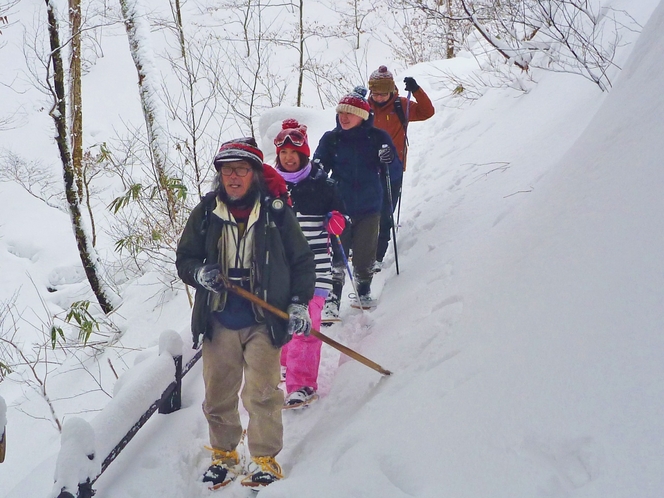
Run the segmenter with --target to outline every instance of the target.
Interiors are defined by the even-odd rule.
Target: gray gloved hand
[[[219,280],[220,270],[219,264],[208,264],[202,266],[195,271],[194,276],[195,281],[210,292],[221,293],[224,288],[223,282]]]
[[[289,334],[302,335],[308,336],[311,331],[311,320],[309,314],[307,305],[293,303],[288,306],[287,311],[289,316],[288,329]]]
[[[383,144],[380,149],[378,153],[379,159],[381,163],[388,164],[392,162],[394,158],[394,154],[391,148],[388,144]]]

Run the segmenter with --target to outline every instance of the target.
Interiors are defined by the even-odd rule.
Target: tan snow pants
[[[248,445],[251,456],[275,456],[283,447],[282,409],[284,400],[283,392],[278,386],[280,379],[280,349],[272,345],[265,324],[259,324],[238,330],[226,329],[215,321],[212,340],[205,339],[202,346],[203,374],[205,386],[205,396],[203,410],[208,422],[211,447],[227,451],[233,451],[241,440],[242,428],[238,409],[239,395],[244,373],[244,384],[241,395],[242,402],[249,415],[247,431]]]

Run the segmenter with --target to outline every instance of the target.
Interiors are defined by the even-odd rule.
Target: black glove
[[[288,305],[287,312],[289,316],[288,329],[289,334],[294,334],[299,335],[303,334],[307,337],[311,331],[311,321],[307,306],[302,304],[292,304]]]
[[[378,153],[379,159],[381,163],[386,164],[390,164],[394,159],[394,154],[391,148],[388,144],[383,144],[380,149]]]
[[[404,80],[405,86],[405,90],[408,92],[414,92],[420,89],[419,85],[417,83],[414,78],[410,77],[405,77]]]
[[[194,278],[200,285],[211,292],[220,293],[224,288],[223,282],[219,280],[220,270],[219,264],[208,264],[202,266],[195,271]]]

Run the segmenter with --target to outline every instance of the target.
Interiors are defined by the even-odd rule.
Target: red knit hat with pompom
[[[287,119],[282,122],[282,129],[277,136],[274,141],[276,148],[277,156],[282,149],[287,148],[297,151],[303,154],[307,157],[310,157],[310,148],[308,143],[307,130],[306,125],[301,124],[295,119]]]

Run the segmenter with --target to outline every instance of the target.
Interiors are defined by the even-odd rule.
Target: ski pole
[[[385,164],[385,173],[387,189],[388,196],[390,217],[392,234],[394,251],[395,257],[395,262],[396,272],[399,276],[399,272],[398,253],[397,248],[396,229],[394,220],[393,207],[393,199],[391,189],[391,183],[389,171],[389,167]]]
[[[341,352],[370,368],[384,375],[389,376],[392,372],[383,368],[378,364],[372,361],[353,350],[341,344],[318,331],[312,328],[310,334]],[[220,276],[220,280],[223,282],[226,289],[238,295],[247,299],[253,303],[281,318],[287,320],[289,319],[289,315],[285,312],[261,299],[243,288],[232,283],[224,277]]]
[[[357,298],[358,304],[361,310],[365,312],[365,308],[362,306],[354,279],[350,268],[349,263],[342,245],[341,240],[339,235],[335,235],[336,240],[337,242],[347,271]]]
[[[408,139],[407,130],[409,122],[410,102],[412,93],[410,90],[407,95],[407,102],[405,115],[404,136],[403,161],[404,167],[406,164],[408,148]],[[397,208],[397,226],[399,225],[400,217],[401,204],[401,200],[403,188],[403,181],[398,197]]]

